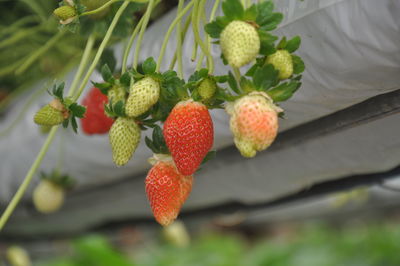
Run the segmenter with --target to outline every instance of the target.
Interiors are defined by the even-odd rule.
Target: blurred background
[[[276,2],[277,9],[286,16],[277,33],[290,36],[301,35],[303,43],[299,52],[306,64],[303,86],[297,95],[283,106],[288,117],[281,124],[281,134],[270,149],[251,160],[242,159],[233,146],[226,115],[222,111],[213,113],[216,128],[217,158],[197,174],[193,191],[177,222],[163,229],[154,222],[144,193],[143,182],[148,166],[146,162],[149,152],[139,149],[136,161],[122,169],[112,168],[106,136],[90,137],[63,132],[44,162],[43,170],[47,170],[59,160],[61,148],[65,171],[78,180],[78,186],[69,193],[64,206],[59,212],[48,215],[38,213],[31,203],[31,189],[0,236],[0,265],[75,265],[79,266],[166,265],[233,266],[237,265],[300,266],[400,266],[400,139],[400,84],[400,3],[395,0],[281,0]],[[51,15],[58,1],[40,0],[0,0],[0,174],[0,209],[1,213],[23,178],[45,136],[32,124],[31,117],[39,105],[48,100],[44,89],[55,81],[66,80],[68,85],[82,55],[89,33],[96,32],[95,48],[99,45],[112,18],[120,3],[113,4],[103,15],[84,18],[76,32],[59,32],[57,20]],[[132,3],[124,14],[99,65],[106,63],[113,69],[119,69],[123,45],[145,9],[145,5]],[[160,39],[176,13],[177,0],[162,0],[152,16],[150,28],[145,36],[143,58],[158,52]],[[190,58],[191,47],[189,41],[183,54]],[[97,71],[91,79],[97,81],[101,77]],[[185,72],[190,73],[195,66],[189,64]],[[92,0],[80,0],[89,6]],[[217,67],[222,73],[224,67],[221,63]],[[171,48],[168,57],[173,57]]]

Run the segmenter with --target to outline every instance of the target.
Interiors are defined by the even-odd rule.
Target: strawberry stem
[[[177,51],[178,71],[178,75],[182,80],[183,76],[183,69],[182,50],[182,45],[183,41],[182,34],[182,25],[181,20],[183,19],[180,19],[178,23],[176,32],[177,36]],[[177,13],[180,13],[182,10],[184,4],[184,0],[179,0]]]
[[[194,5],[195,1],[192,1],[188,4],[187,4],[185,8],[179,13],[175,19],[171,24],[165,36],[160,52],[157,62],[157,65],[156,72],[159,72],[162,62],[165,52],[168,42],[168,41],[173,30],[177,24],[181,19],[193,5]]]
[[[125,49],[122,61],[122,68],[121,72],[124,73],[126,72],[127,66],[127,62],[129,55],[129,53],[132,47],[134,41],[142,25],[144,20],[144,15],[139,21],[134,29],[130,38],[125,48]]]
[[[140,49],[144,34],[147,27],[148,23],[150,19],[150,16],[152,12],[155,5],[155,0],[149,0],[149,2],[148,6],[144,15],[144,19],[142,24],[140,30],[138,38],[135,49],[134,61],[133,62],[132,67],[136,69],[138,64],[139,56]]]

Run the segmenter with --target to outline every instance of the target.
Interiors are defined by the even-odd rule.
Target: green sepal
[[[109,103],[104,105],[106,114],[110,117],[116,118],[117,117],[126,117],[125,108],[125,103],[122,101],[118,101],[115,103],[112,102],[112,99]]]
[[[215,158],[216,156],[217,151],[213,150],[214,151],[209,151],[206,155],[201,163],[201,165],[203,165],[209,161]]]
[[[169,154],[169,151],[165,141],[161,127],[157,125],[154,125],[152,135],[152,139],[151,139],[146,136],[145,138],[145,142],[147,146],[151,149],[153,153],[158,154]]]
[[[274,7],[274,3],[271,1],[265,1],[263,2],[258,4],[257,7],[258,15],[257,13],[256,23],[260,26],[265,25],[272,15],[273,13]]]
[[[115,83],[115,79],[114,78],[111,70],[107,64],[104,64],[101,69],[101,74],[104,81],[110,83],[110,84],[114,84]]]
[[[155,73],[156,67],[157,67],[157,63],[155,61],[153,57],[148,57],[142,64],[142,69],[144,74],[149,75]]]
[[[71,112],[72,115],[79,118],[83,118],[86,111],[86,107],[83,106],[76,103],[72,103],[72,104],[68,106],[68,108]]]
[[[93,86],[99,89],[102,93],[102,94],[107,95],[109,90],[111,89],[113,85],[107,82],[101,83],[93,82],[93,81],[91,82]]]
[[[228,79],[227,81],[229,85],[229,86],[232,90],[234,92],[237,94],[241,94],[241,92],[236,80],[233,74],[229,71],[228,75]]]
[[[293,81],[283,83],[276,87],[272,89],[267,91],[267,94],[272,98],[274,102],[280,102],[285,101],[292,97],[295,92],[300,88],[301,84],[302,83],[296,80],[291,80]]]
[[[97,69],[101,72],[102,72],[102,67],[104,67],[104,65],[107,65],[109,68],[111,73],[114,73],[116,66],[117,62],[114,54],[114,50],[109,48],[108,48],[104,50],[102,55],[98,64],[98,67]],[[100,67],[101,65],[101,68],[98,68]]]
[[[206,33],[208,33],[211,38],[215,38],[216,39],[220,37],[220,35],[225,27],[229,24],[230,20],[229,19],[225,17],[220,16],[216,18],[216,20],[205,25],[204,29]]]
[[[54,170],[48,174],[44,172],[41,172],[40,175],[40,179],[48,181],[57,185],[63,188],[64,189],[69,189],[73,188],[76,184],[76,180],[74,179],[70,176],[66,174],[61,174],[60,171],[59,171],[55,169],[56,170]]]
[[[292,40],[287,41],[287,42],[284,48],[282,49],[286,49],[289,53],[293,53],[294,52],[299,48],[301,44],[301,40],[300,36],[296,36],[291,39]]]
[[[305,69],[305,65],[303,61],[300,57],[296,55],[292,55],[293,69],[293,74],[301,74]]]
[[[120,84],[124,87],[126,88],[130,88],[131,84],[131,77],[132,79],[130,72],[126,72],[124,73],[123,73],[119,79]]]
[[[230,21],[237,20],[242,20],[244,16],[244,9],[242,3],[239,1],[241,0],[227,0],[222,3],[222,9],[224,13],[224,14]]]
[[[254,4],[252,5],[244,11],[243,18],[241,18],[245,21],[256,21],[258,14],[257,5]]]
[[[271,31],[275,29],[281,23],[283,19],[283,14],[281,13],[274,13],[267,19],[265,19],[263,24],[259,24],[261,30],[266,31]]]
[[[260,39],[260,54],[265,55],[267,55],[272,54],[276,52],[275,43],[275,42],[278,38],[278,37],[267,32],[259,29],[258,31]]]
[[[256,89],[259,90],[268,90],[269,88],[278,84],[279,80],[278,75],[279,77],[279,71],[274,68],[272,64],[267,64],[267,65],[257,68],[258,69],[254,72],[253,79],[253,83]]]
[[[240,86],[243,91],[243,92],[248,93],[249,93],[255,90],[256,89],[253,83],[254,82],[252,82],[244,77],[243,75],[240,80]]]
[[[63,96],[64,92],[65,82],[63,82],[58,85],[54,84],[51,92],[48,93],[53,96],[58,99],[63,103],[64,101]]]

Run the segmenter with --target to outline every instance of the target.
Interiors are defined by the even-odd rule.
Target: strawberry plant
[[[70,124],[76,133],[78,125],[76,118],[82,119],[83,132],[89,135],[108,133],[114,163],[118,166],[128,164],[140,143],[143,130],[152,130],[152,138],[145,137],[145,143],[154,154],[149,160],[152,166],[145,180],[145,189],[155,218],[161,225],[168,225],[177,217],[192,188],[192,184],[197,170],[216,154],[212,149],[214,142],[214,127],[210,109],[225,109],[230,116],[230,125],[235,145],[244,157],[252,157],[272,144],[278,134],[279,118],[284,113],[277,103],[290,99],[301,85],[301,74],[304,70],[304,64],[300,57],[294,54],[301,42],[298,35],[288,40],[285,36],[277,43],[279,38],[272,33],[283,19],[283,15],[274,11],[273,1],[242,1],[236,0],[214,1],[211,13],[206,15],[206,0],[179,1],[177,14],[165,34],[157,61],[152,58],[140,58],[141,43],[152,13],[161,0],[91,1],[64,0],[54,12],[59,21],[61,30],[67,29],[83,36],[92,29],[93,33],[89,35],[86,48],[73,82],[68,85],[68,95],[64,97],[64,83],[54,86],[52,93],[54,100],[38,111],[33,120],[38,124],[51,127],[47,140],[12,201],[0,219],[0,229],[3,227],[24,193],[52,142],[61,123],[65,128]],[[143,15],[131,29],[131,34],[121,59],[122,69],[115,69],[115,58],[106,48],[112,36],[119,29],[116,25],[130,19],[124,14],[134,2],[140,2],[146,9]],[[186,78],[183,73],[184,61],[181,49],[190,25],[194,36],[192,60],[197,61],[196,71]],[[217,77],[214,72],[215,64],[210,52],[212,44],[220,49],[223,62],[233,70]],[[100,67],[103,82],[91,82],[95,86],[85,98],[82,106],[77,103],[96,67],[104,61]],[[169,68],[161,70],[167,45],[176,28],[177,47]],[[54,184],[42,183],[40,190],[51,191],[61,202],[60,190]],[[95,36],[100,34],[102,39],[92,60],[90,54],[94,47]],[[128,63],[131,46],[136,39],[136,46],[131,64]],[[216,11],[221,4],[224,15],[215,18]],[[107,25],[107,30],[99,31],[97,25]],[[57,208],[51,206],[41,209],[50,211]],[[88,18],[97,20],[96,27]],[[206,17],[209,23],[202,25]],[[39,203],[40,192],[36,198]]]

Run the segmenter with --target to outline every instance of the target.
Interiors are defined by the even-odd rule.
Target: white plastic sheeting
[[[276,2],[277,9],[285,14],[285,20],[277,32],[289,36],[301,35],[302,45],[298,53],[304,60],[306,64],[302,87],[295,96],[283,105],[288,119],[281,121],[281,131],[326,115],[374,96],[400,88],[400,1],[396,0],[280,0]],[[113,165],[107,136],[86,136],[82,134],[76,135],[69,131],[62,130],[44,160],[40,170],[51,170],[62,157],[64,171],[78,179],[78,190],[112,182],[127,176],[142,174],[150,167],[145,160],[151,155],[143,141],[128,166],[118,168]],[[40,134],[37,127],[32,120],[33,115],[38,108],[51,98],[45,96],[36,104],[30,108],[24,120],[15,127],[10,135],[0,139],[0,203],[5,204],[15,192],[36,156],[46,137]],[[171,21],[176,16],[174,11],[158,21],[146,32],[141,59],[151,56],[157,58],[162,39]],[[229,129],[228,116],[222,111],[212,111],[215,124],[215,147],[219,148],[232,145],[233,141]],[[230,199],[240,199],[240,188],[234,189],[230,187],[223,193],[216,193],[210,200],[209,204]],[[192,46],[191,40],[193,36],[190,33],[184,45],[184,53],[187,64],[185,71],[187,76],[194,71],[194,65],[189,63]],[[22,99],[2,122],[1,129],[5,128],[15,117],[25,100]],[[166,69],[175,49],[175,38],[172,37],[162,69]],[[226,73],[227,69],[219,60],[219,51],[214,47],[217,74]],[[272,198],[280,195],[279,187],[283,188],[285,184],[280,184],[267,196]],[[230,178],[230,169],[237,171],[242,167],[224,168],[224,177]],[[115,50],[117,58],[121,58],[123,45],[116,45]],[[352,173],[357,170],[350,167],[339,170],[340,174]],[[372,166],[367,162],[377,158],[365,156],[365,165]],[[254,173],[258,171],[256,168],[248,169],[244,166],[243,171]],[[100,81],[99,73],[95,73],[91,78],[95,81]],[[73,72],[66,78],[67,84],[72,80]],[[331,169],[333,174],[338,174],[338,169]],[[137,196],[143,201],[144,193]],[[264,198],[261,190],[258,199]],[[25,198],[31,197],[29,192]],[[343,163],[347,159],[342,157]],[[37,88],[43,86],[42,82]]]

